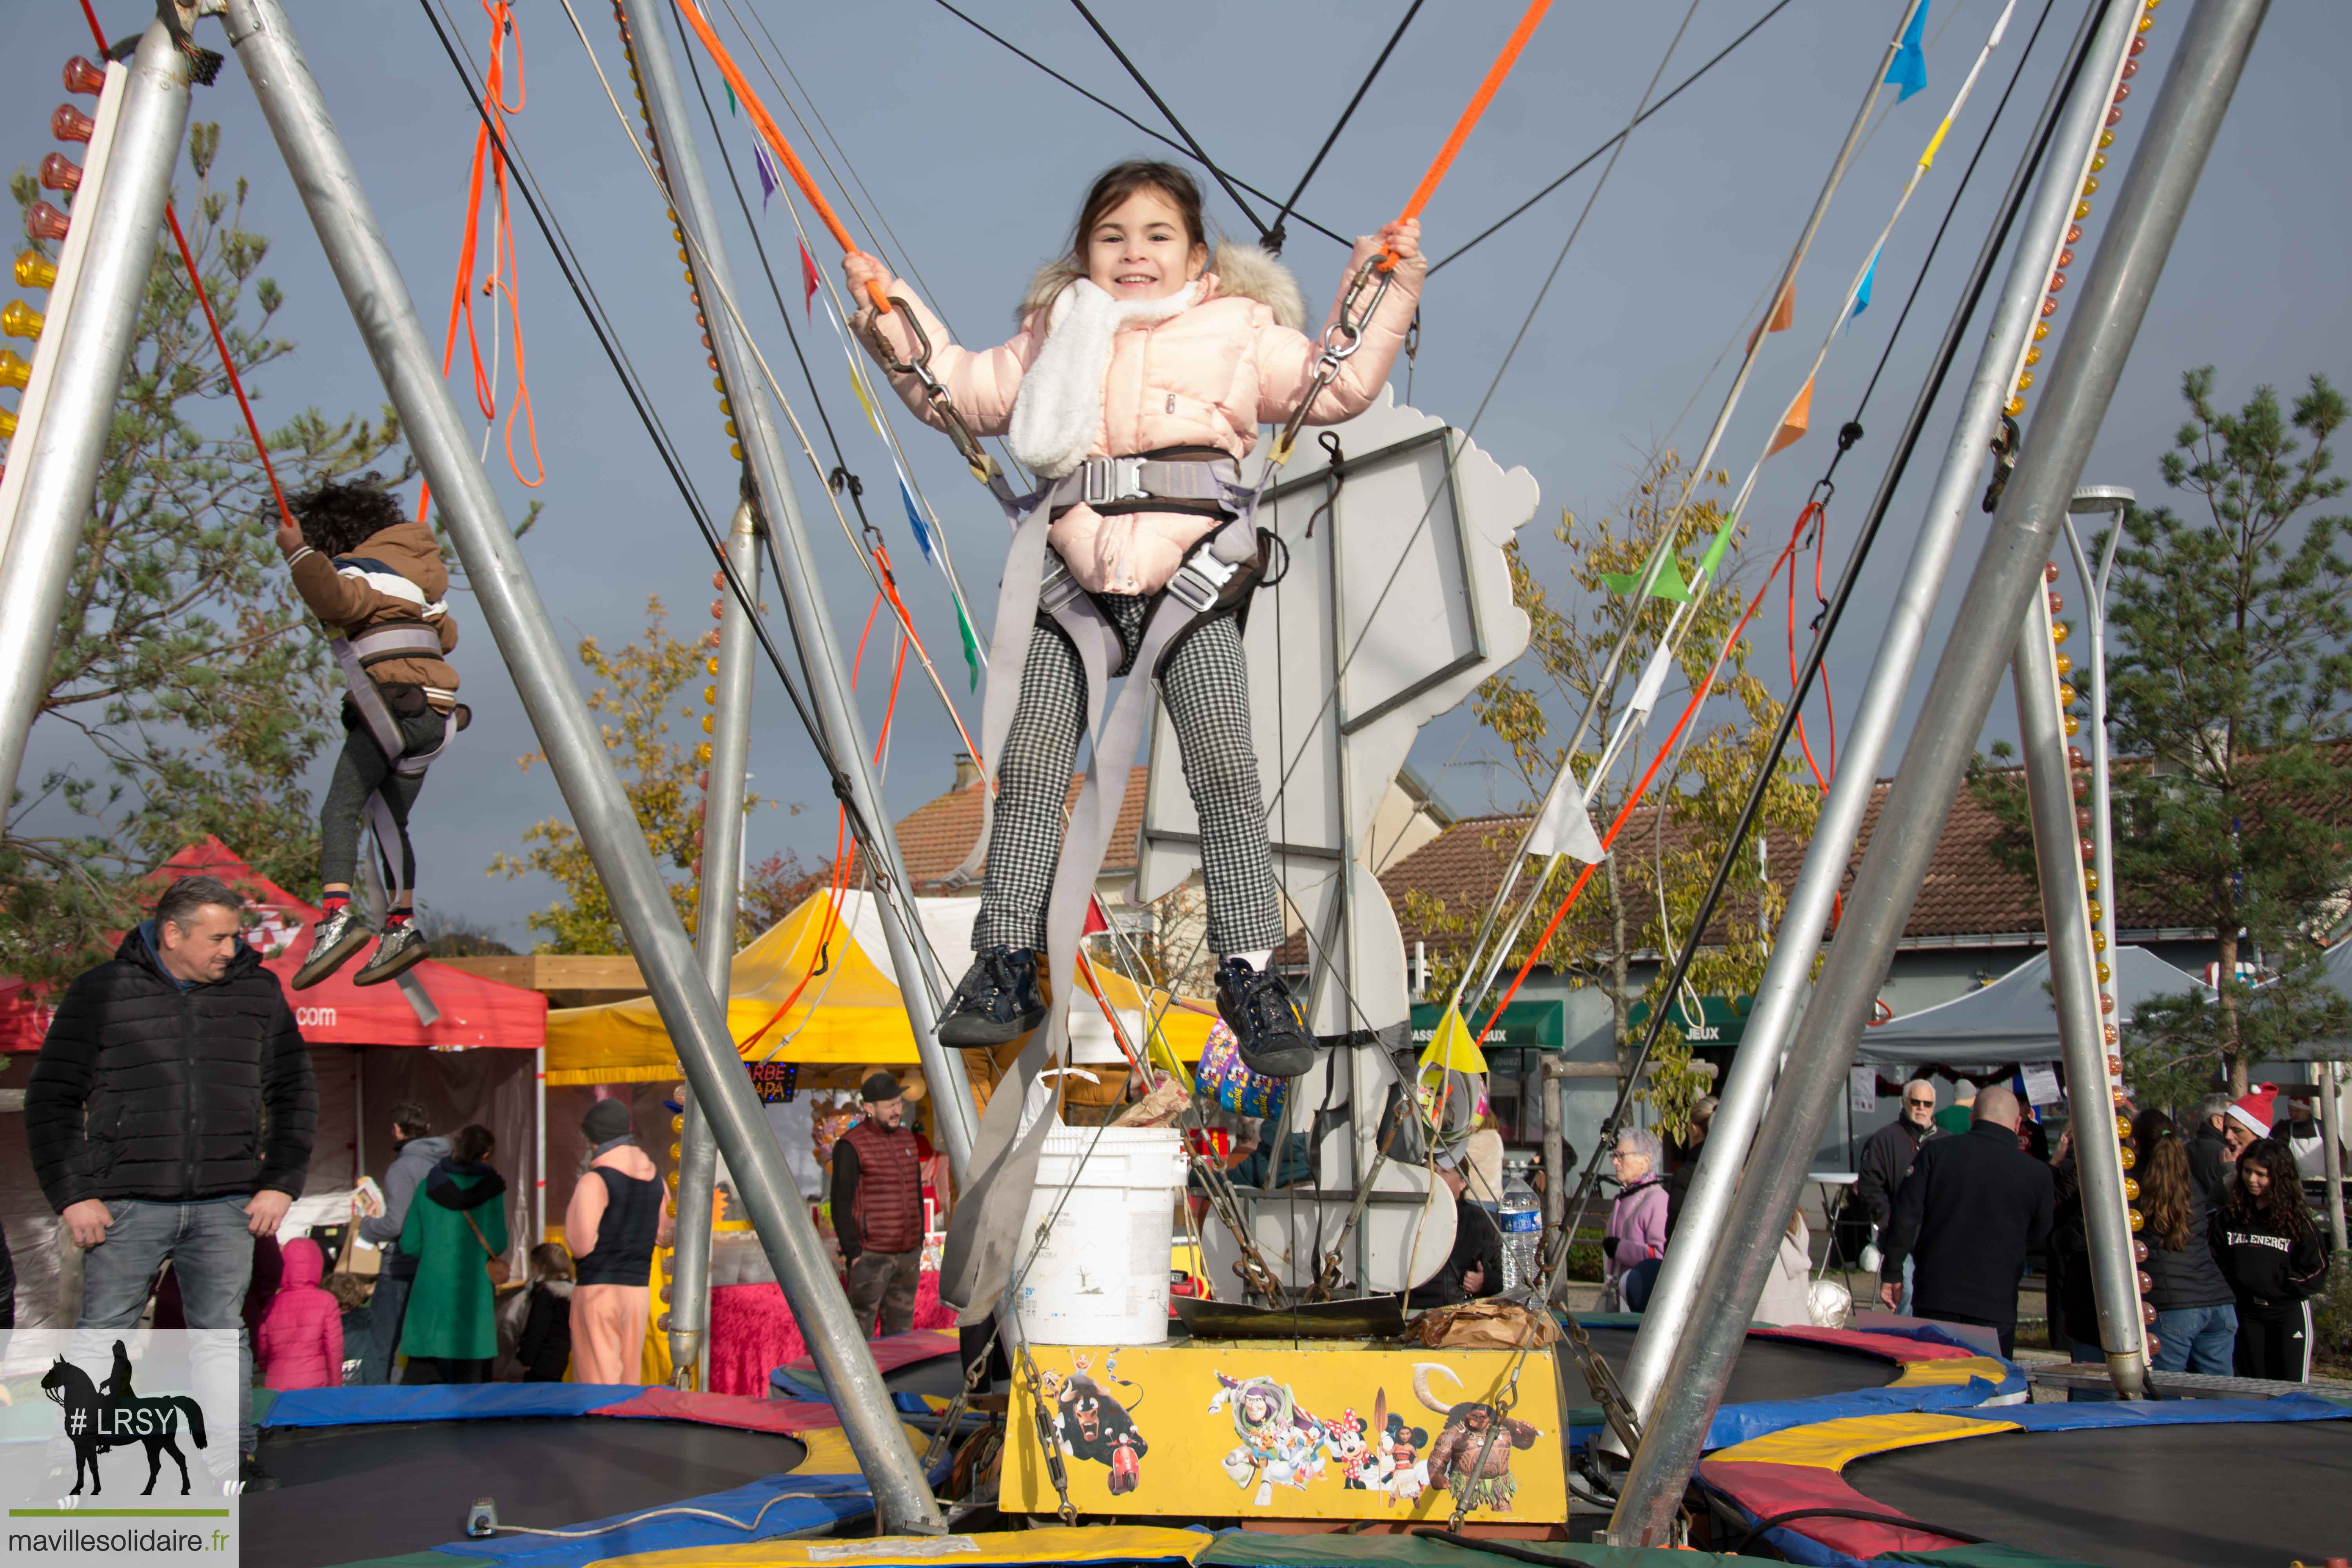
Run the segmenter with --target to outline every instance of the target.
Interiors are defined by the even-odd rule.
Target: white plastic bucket
[[[1027,1261],[1014,1304],[1022,1330],[1032,1343],[1129,1345],[1165,1342],[1174,1206],[1185,1182],[1181,1134],[1176,1129],[1056,1128],[1047,1135],[1015,1255],[1015,1268]],[[1044,1246],[1028,1260],[1038,1226],[1061,1205]]]

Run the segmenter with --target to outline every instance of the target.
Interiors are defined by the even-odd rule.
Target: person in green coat
[[[406,1359],[404,1384],[488,1382],[498,1348],[494,1288],[485,1265],[506,1252],[510,1240],[502,1201],[507,1184],[488,1163],[494,1149],[493,1135],[479,1124],[468,1124],[453,1136],[449,1153],[432,1168],[409,1207],[400,1237],[401,1254],[418,1259],[399,1347]]]

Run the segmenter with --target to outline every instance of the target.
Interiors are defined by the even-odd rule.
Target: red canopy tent
[[[493,1162],[520,1176],[513,1191],[530,1207],[510,1226],[520,1248],[536,1240],[544,1225],[544,1050],[547,1005],[544,995],[426,962],[409,972],[439,1016],[427,1025],[408,993],[396,984],[361,988],[349,980],[358,963],[309,991],[291,991],[305,931],[320,912],[255,870],[215,837],[173,855],[150,879],[156,892],[178,876],[216,876],[249,900],[246,936],[287,989],[300,1033],[312,1054],[320,1099],[308,1192],[321,1195],[344,1192],[364,1173],[381,1177],[393,1155],[389,1126],[370,1126],[398,1100],[425,1104],[438,1131],[476,1121],[490,1128],[499,1143]],[[31,1181],[19,1116],[0,1118],[0,1206],[22,1274],[28,1256],[46,1257],[55,1219]],[[37,1053],[53,1013],[54,994],[14,977],[0,978],[0,1053]],[[21,1092],[25,1069],[19,1068],[0,1082]],[[31,1289],[37,1320],[41,1295]]]

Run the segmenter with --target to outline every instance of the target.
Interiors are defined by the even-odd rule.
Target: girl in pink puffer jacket
[[[267,1388],[281,1391],[341,1385],[342,1381],[343,1341],[340,1302],[320,1283],[324,1268],[323,1253],[318,1243],[304,1237],[284,1244],[281,1284],[256,1335],[254,1356]]]
[[[1315,387],[1320,344],[1305,334],[1302,298],[1286,269],[1255,247],[1221,245],[1212,264],[1195,183],[1168,163],[1129,162],[1107,171],[1088,192],[1067,253],[1041,270],[1022,304],[1018,334],[995,349],[967,350],[874,258],[851,251],[844,271],[861,300],[874,284],[906,309],[860,313],[861,338],[879,336],[900,363],[916,357],[908,316],[930,344],[929,368],[973,436],[1006,436],[1013,455],[1045,481],[1115,457],[1222,466],[1218,477],[1234,485],[1263,425],[1287,422]],[[1248,1067],[1274,1076],[1294,1077],[1313,1064],[1313,1040],[1269,960],[1284,931],[1271,868],[1240,630],[1230,608],[1181,637],[1156,673],[1199,818],[1209,947],[1219,956],[1218,1001]],[[994,1047],[1034,1028],[1046,1015],[1036,977],[1079,737],[1088,722],[1087,683],[1076,647],[1052,617],[1040,613],[1027,647],[1016,708],[999,758],[974,962],[942,1017],[938,1037],[951,1047]],[[1090,503],[1076,494],[1054,499],[1045,542],[1114,627],[1131,663],[1151,608],[1192,552],[1235,514],[1227,501],[1156,492]],[[1370,405],[1405,339],[1424,271],[1416,222],[1358,241],[1341,289],[1383,247],[1396,264],[1353,353],[1307,410],[1307,423],[1337,424]],[[946,428],[915,374],[893,374],[893,385],[919,418]]]

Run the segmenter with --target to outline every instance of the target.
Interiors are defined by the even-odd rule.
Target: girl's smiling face
[[[2238,1169],[2239,1176],[2249,1196],[2261,1197],[2266,1193],[2270,1185],[2270,1173],[2259,1163],[2252,1161],[2240,1163]]]
[[[1094,224],[1087,237],[1087,275],[1092,282],[1117,300],[1147,300],[1171,297],[1201,274],[1207,261],[1206,247],[1191,243],[1181,213],[1173,202],[1155,188],[1140,188]]]

